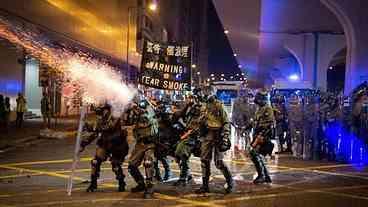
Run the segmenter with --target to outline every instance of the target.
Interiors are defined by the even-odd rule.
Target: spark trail
[[[109,102],[117,106],[123,107],[132,99],[136,92],[135,88],[122,83],[122,77],[116,69],[106,63],[92,57],[81,51],[76,52],[66,47],[54,46],[51,41],[41,33],[31,28],[25,28],[17,23],[0,16],[0,38],[4,38],[37,59],[42,63],[47,65],[59,74],[60,84],[65,86],[76,85],[81,88],[84,102],[100,103],[107,100]]]

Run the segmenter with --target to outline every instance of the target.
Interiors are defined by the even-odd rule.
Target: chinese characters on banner
[[[169,44],[171,45],[158,43],[147,41],[144,44],[142,60],[141,69],[139,76],[139,83],[150,87],[167,90],[190,90],[191,82],[191,47],[187,45]]]

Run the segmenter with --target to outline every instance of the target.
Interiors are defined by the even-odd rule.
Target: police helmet
[[[104,115],[104,111],[107,110],[110,114],[112,107],[110,104],[106,103],[104,104],[99,106],[94,109],[95,112],[97,116],[102,116]]]
[[[201,105],[197,104],[195,104],[190,111],[191,114],[195,116],[199,116],[201,112]]]
[[[202,89],[198,87],[199,88],[194,88],[193,91],[193,95],[197,96],[200,95],[201,95]]]
[[[267,104],[267,99],[268,101],[267,96],[268,96],[267,92],[263,91],[262,92],[258,92],[255,97],[255,100],[254,100],[257,105],[263,106]]]
[[[104,110],[106,110],[111,111],[112,107],[110,104],[106,103],[102,106],[103,111]]]

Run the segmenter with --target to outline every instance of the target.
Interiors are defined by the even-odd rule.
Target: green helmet
[[[258,92],[255,97],[255,103],[258,105],[262,106],[266,105],[268,100],[268,96],[267,92],[265,92],[261,91],[263,92]]]

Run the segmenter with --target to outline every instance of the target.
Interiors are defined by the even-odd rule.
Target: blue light
[[[0,80],[0,91],[1,93],[5,93],[10,95],[11,94],[16,94],[22,91],[22,83],[21,85],[20,81],[14,80]]]
[[[335,145],[335,152],[338,159],[336,160],[350,163],[358,170],[363,170],[367,166],[368,162],[368,145],[363,142],[361,138],[357,137],[354,133],[348,130],[339,122],[334,122],[327,127],[326,128],[325,135],[329,143]]]
[[[288,77],[290,79],[288,80],[294,81],[298,81],[299,80],[299,76],[297,74],[293,74]]]

